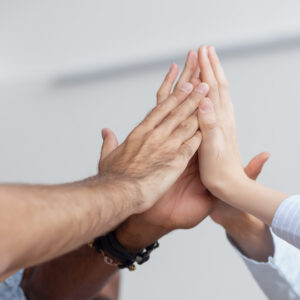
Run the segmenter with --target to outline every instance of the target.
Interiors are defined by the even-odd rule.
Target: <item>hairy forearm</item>
[[[99,292],[111,277],[114,274],[119,270],[115,267],[105,264],[102,255],[98,253],[93,249],[87,246],[84,246],[79,249],[56,259],[38,266],[26,271],[22,283],[22,287],[28,300],[53,300],[90,300],[97,296]]]
[[[130,201],[126,201],[126,195],[118,195],[118,189],[113,189],[112,183],[103,182],[98,176],[88,180],[71,184],[67,184],[51,186],[17,185],[0,185],[0,218],[1,222],[0,231],[1,242],[0,247],[1,260],[0,265],[0,276],[4,276],[15,270],[37,264],[68,252],[111,229],[126,218],[130,214],[134,212]]]

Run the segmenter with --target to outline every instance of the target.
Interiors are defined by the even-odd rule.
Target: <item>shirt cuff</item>
[[[275,213],[272,223],[272,228],[273,232],[281,238],[295,246],[300,248],[300,195],[294,195],[284,200],[280,205]]]
[[[23,292],[22,287],[21,289],[20,285],[23,275],[23,270],[20,271],[12,275],[0,284],[0,300],[26,300],[26,297]]]
[[[228,237],[229,240],[236,252],[242,259],[260,287],[269,299],[280,299],[280,300],[284,299],[288,300],[293,299],[300,299],[300,286],[299,281],[300,275],[300,271],[297,266],[300,265],[300,251],[293,246],[278,237],[271,231],[273,239],[274,251],[274,255],[269,257],[267,262],[259,262],[244,255],[237,247],[233,240]]]

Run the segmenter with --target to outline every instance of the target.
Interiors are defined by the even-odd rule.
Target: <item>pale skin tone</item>
[[[115,149],[100,162],[98,175],[76,183],[52,186],[24,185],[0,185],[0,218],[1,222],[0,231],[1,240],[0,249],[0,275],[2,280],[16,270],[41,263],[68,252],[82,245],[112,229],[130,215],[141,213],[151,207],[170,188],[183,172],[199,147],[201,140],[201,135],[198,129],[197,118],[195,113],[208,88],[206,84],[195,87],[190,83],[186,82],[177,86],[171,94],[161,104],[157,105],[147,117],[132,131],[122,144]],[[18,221],[22,219],[22,227]]]
[[[212,194],[227,203],[243,211],[250,213],[260,219],[266,224],[271,225],[275,213],[280,203],[288,197],[286,194],[272,190],[263,186],[246,176],[241,163],[237,135],[235,127],[235,118],[227,81],[223,70],[217,55],[213,47],[201,47],[198,54],[202,80],[208,83],[210,87],[208,97],[201,101],[198,112],[199,119],[199,123],[203,138],[199,151],[199,165],[202,182],[209,190]]]

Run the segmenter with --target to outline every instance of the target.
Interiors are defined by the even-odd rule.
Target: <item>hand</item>
[[[237,134],[235,127],[235,118],[227,81],[223,70],[216,53],[214,47],[200,47],[199,52],[199,63],[202,79],[209,84],[210,90],[207,98],[202,101],[199,107],[199,121],[204,140],[199,150],[199,163],[201,178],[205,186],[216,196],[220,198],[220,191],[226,182],[234,182],[235,178],[245,177],[240,157]]]
[[[227,233],[233,240],[239,249],[249,258],[254,259],[257,261],[267,261],[270,256],[273,256],[274,252],[274,248],[272,236],[269,227],[264,224],[261,220],[249,214],[239,210],[231,206],[220,200],[217,200],[216,205],[210,216],[214,222],[221,225],[225,229]],[[255,180],[258,176],[269,157],[269,153],[261,153],[252,159],[245,169],[245,172],[249,178]]]
[[[133,200],[134,204],[137,208],[133,210],[136,213],[144,211],[152,206],[170,187],[178,178],[182,173],[197,150],[201,141],[201,136],[198,125],[196,112],[200,101],[207,92],[207,85],[202,84],[193,91],[193,84],[186,82],[175,88],[172,94],[163,102],[156,106],[143,122],[134,129],[122,144],[106,157],[100,161],[99,168],[99,173],[102,178],[113,184],[116,190],[120,189],[123,190],[123,197]]]
[[[214,202],[200,180],[196,155],[194,156],[182,174],[166,193],[158,201],[152,208],[142,214],[132,216],[117,229],[117,236],[122,245],[128,249],[134,251],[141,249],[155,241],[165,234],[175,229],[182,228],[189,228],[193,227],[203,220],[212,210]],[[199,69],[197,66],[197,53],[190,51],[186,64],[182,74],[176,86],[179,86],[185,82],[192,82],[194,86],[200,85],[199,74]],[[157,94],[157,104],[160,104],[168,98],[178,73],[178,66],[173,64]],[[106,155],[106,153],[112,150],[116,147],[116,138],[109,129],[103,145],[105,149],[102,154]]]
[[[198,113],[199,123],[203,138],[203,141],[198,152],[199,158],[199,166],[202,181],[213,195],[222,200],[235,207],[250,213],[261,219],[265,223],[270,225],[277,209],[281,202],[288,197],[286,194],[269,189],[260,185],[254,181],[247,177],[243,169],[240,157],[237,134],[235,127],[235,118],[227,81],[222,67],[215,51],[213,47],[200,47],[199,52],[199,64],[201,71],[201,79],[208,83],[210,87],[208,98],[203,99],[200,103]]]
[[[139,218],[139,223],[143,222],[148,226],[153,226],[163,228],[167,232],[177,229],[188,229],[193,227],[200,223],[209,213],[212,210],[214,202],[204,186],[201,182],[198,165],[198,157],[194,155],[185,170],[173,185],[151,209],[135,218]],[[197,60],[197,55],[194,51],[190,51],[183,71],[175,87],[181,85],[185,82],[191,82],[196,87],[200,85],[199,70],[199,66]],[[157,105],[159,105],[169,97],[177,76],[178,70],[177,66],[173,65],[170,71],[167,75],[157,94]]]

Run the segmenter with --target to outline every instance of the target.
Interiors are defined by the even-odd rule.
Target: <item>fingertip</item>
[[[177,68],[178,70],[178,65],[176,63],[172,63],[169,70],[169,73],[173,73]]]
[[[172,72],[174,79],[175,80],[178,75],[179,71],[179,68],[177,64],[175,63],[172,64],[173,68],[172,66]]]
[[[108,128],[103,128],[101,131],[102,139],[104,140],[106,137],[108,133]]]
[[[211,45],[210,45],[207,47],[208,51],[208,52],[212,53],[216,53],[215,47]]]
[[[264,161],[268,160],[270,157],[270,153],[268,152],[262,152],[260,153],[255,157],[258,158]]]
[[[203,46],[200,46],[199,51],[198,49],[199,57],[203,55],[207,55],[207,47],[205,45],[201,45]]]
[[[194,50],[190,50],[188,54],[188,55],[190,59],[193,58],[197,58],[197,54]]]
[[[261,153],[263,154],[264,163],[265,161],[266,163],[267,159],[268,161],[271,155],[269,152],[265,152]]]

